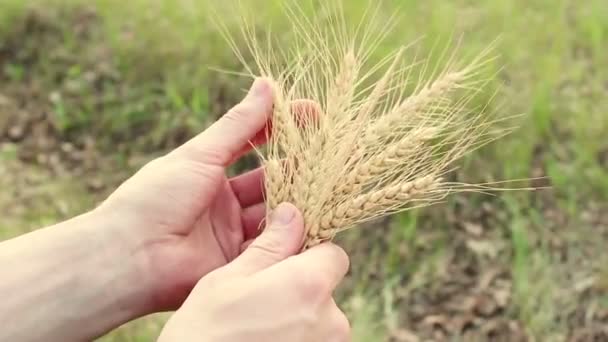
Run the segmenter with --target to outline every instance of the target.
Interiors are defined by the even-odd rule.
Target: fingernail
[[[265,95],[269,89],[268,84],[265,79],[261,78],[256,78],[251,87],[248,93],[248,96],[254,96],[256,97]]]
[[[296,213],[295,208],[291,205],[286,203],[282,203],[273,210],[271,214],[271,224],[288,225],[292,221]]]

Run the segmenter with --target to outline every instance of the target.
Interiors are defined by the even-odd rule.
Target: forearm
[[[0,321],[3,327],[0,331],[0,341],[79,341],[92,339],[131,319],[147,313],[146,299],[131,256],[132,252],[127,245],[120,246],[120,239],[113,238],[114,243],[109,243],[111,231],[102,226],[104,221],[87,214],[64,223],[37,231],[0,244],[0,290],[3,300],[0,310]]]

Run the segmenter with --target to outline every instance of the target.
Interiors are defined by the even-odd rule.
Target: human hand
[[[192,288],[204,274],[233,260],[257,233],[259,224],[265,216],[262,189],[262,171],[258,170],[232,179],[227,179],[224,172],[226,166],[251,148],[251,143],[263,143],[272,106],[272,86],[266,79],[257,80],[246,99],[203,133],[169,154],[150,163],[124,184],[100,206],[94,210],[67,221],[0,243],[0,263],[7,266],[0,269],[0,293],[21,293],[6,300],[0,313],[0,321],[7,322],[7,328],[0,331],[0,340],[91,340],[126,322],[150,313],[179,307]],[[309,101],[292,103],[292,112],[297,116],[318,113],[317,106]]]
[[[265,79],[257,79],[245,99],[201,134],[169,154],[151,162],[125,183],[95,211],[113,227],[115,236],[126,242],[139,269],[139,284],[147,295],[150,312],[174,309],[179,307],[198,280],[204,275],[236,258],[246,243],[257,235],[259,224],[266,216],[263,200],[263,171],[259,169],[231,179],[226,178],[225,168],[233,161],[251,149],[251,144],[263,143],[266,137],[266,129],[273,105],[272,85]]]
[[[348,258],[342,249],[330,243],[325,243],[297,255],[303,240],[303,220],[301,214],[290,204],[282,204],[273,211],[268,227],[236,260],[201,279],[183,305],[168,322],[159,338],[159,342],[186,341],[233,342],[279,341],[302,342],[317,341],[350,341],[350,326],[345,316],[332,299],[332,293],[337,284],[341,281],[348,269]]]

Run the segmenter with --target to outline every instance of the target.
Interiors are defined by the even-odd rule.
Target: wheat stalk
[[[401,211],[433,204],[454,192],[489,190],[489,185],[478,186],[445,182],[443,176],[453,168],[452,164],[464,155],[499,136],[492,134],[491,127],[498,121],[489,116],[484,108],[475,110],[469,106],[481,87],[477,76],[488,59],[488,49],[471,62],[459,68],[454,53],[440,72],[427,74],[429,63],[422,63],[421,78],[413,81],[414,90],[410,91],[414,62],[405,63],[406,47],[400,47],[378,63],[371,63],[370,57],[387,33],[389,24],[382,26],[378,11],[370,11],[355,31],[348,30],[342,13],[328,5],[319,16],[309,16],[294,2],[285,8],[294,32],[289,38],[291,49],[286,49],[281,42],[264,44],[259,41],[248,19],[243,18],[242,33],[255,66],[248,65],[234,39],[229,40],[251,76],[262,76],[273,80],[275,98],[272,131],[267,150],[261,156],[266,170],[265,185],[269,213],[282,202],[292,202],[303,212],[306,230],[305,249],[331,239],[339,232],[371,219]],[[315,118],[300,128],[290,110],[290,103],[303,98],[318,102]]]

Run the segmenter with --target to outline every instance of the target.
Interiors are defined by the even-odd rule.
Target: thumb
[[[232,270],[244,275],[255,273],[273,265],[289,257],[298,253],[302,246],[304,231],[304,224],[302,216],[296,207],[288,203],[283,203],[271,212],[269,223],[260,236],[255,239],[243,253],[232,262],[230,266]]]
[[[246,97],[237,105],[231,109],[202,133],[192,139],[176,150],[187,155],[192,158],[209,164],[226,166],[245,150],[250,148],[250,143],[265,127],[271,115],[273,103],[273,92],[271,80],[264,78],[257,78],[252,85]]]

